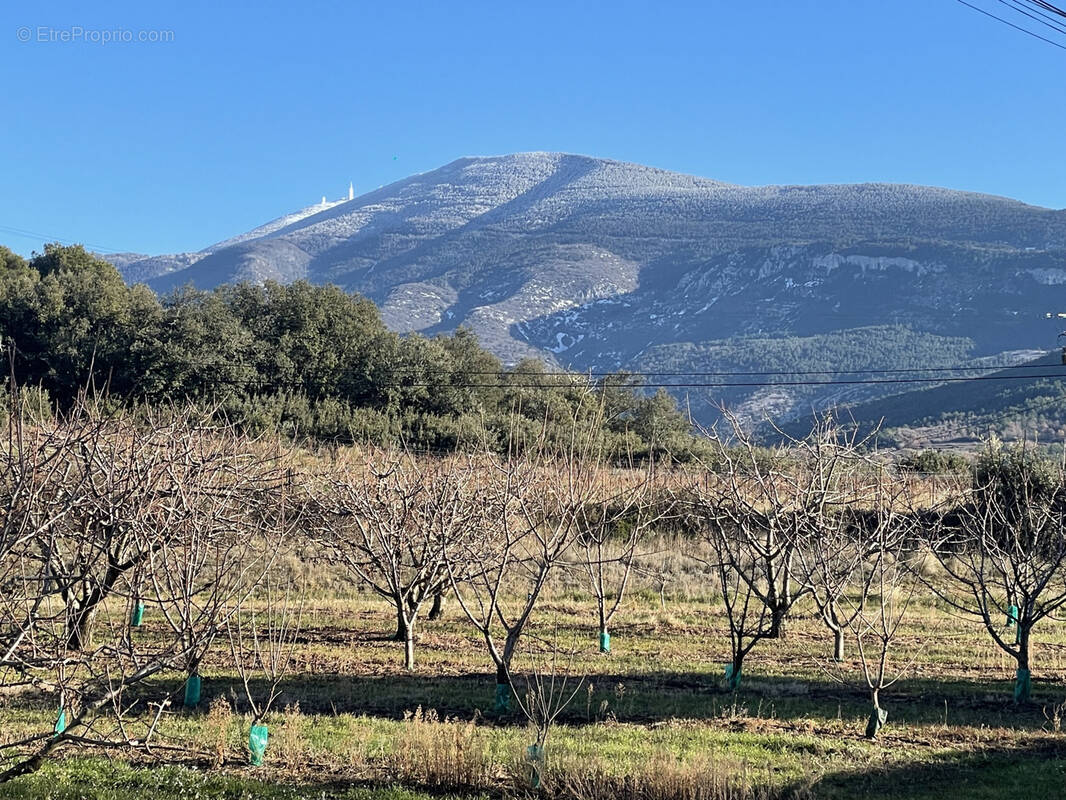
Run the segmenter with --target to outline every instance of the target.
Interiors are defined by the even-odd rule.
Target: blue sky
[[[1066,207],[1066,53],[984,18],[953,0],[765,0],[761,2],[461,2],[230,3],[226,2],[9,2],[0,11],[0,68],[7,118],[0,131],[0,241],[26,254],[48,239],[83,241],[102,249],[161,253],[200,248],[328,195],[339,198],[353,179],[358,193],[467,155],[554,149],[626,160],[743,184],[890,181],[930,184],[1006,195],[1039,205]],[[169,43],[40,41],[78,28],[84,31],[173,31]],[[16,236],[12,228],[46,235]]]

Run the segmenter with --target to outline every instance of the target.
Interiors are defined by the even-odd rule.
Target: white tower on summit
[[[354,199],[354,185],[351,181],[350,183],[348,193],[348,200],[350,200]]]

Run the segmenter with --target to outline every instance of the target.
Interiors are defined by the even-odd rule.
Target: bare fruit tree
[[[862,604],[852,604],[845,610],[846,593],[858,589],[860,597],[865,597],[868,586],[855,580],[869,554],[867,538],[856,535],[856,510],[876,483],[880,468],[865,455],[874,433],[860,437],[856,426],[842,427],[831,413],[817,416],[811,432],[802,439],[789,439],[795,463],[791,472],[800,516],[799,541],[796,550],[796,576],[810,594],[822,621],[833,636],[833,659],[843,662],[846,636],[854,616],[862,610]],[[867,572],[867,584],[873,575]]]
[[[71,478],[67,462],[67,449],[83,446],[95,437],[97,425],[79,415],[72,418],[67,426],[41,426],[30,423],[16,395],[9,410],[0,466],[0,628],[0,667],[0,685],[20,684],[29,679],[16,668],[16,654],[41,618],[61,616],[48,601],[57,588],[49,566],[50,555],[58,546],[62,527],[73,514],[81,496],[77,478]]]
[[[856,535],[856,516],[847,508],[837,508],[820,514],[806,533],[797,555],[797,573],[809,591],[823,623],[833,636],[833,661],[842,662],[845,657],[845,644],[851,625],[863,609],[862,603],[850,602],[848,593],[858,591],[860,599],[866,597],[874,573],[863,570],[864,562],[872,555],[868,551],[869,541]],[[856,580],[864,574],[865,580]]]
[[[728,439],[713,435],[714,457],[710,468],[704,467],[683,493],[682,501],[686,501],[713,553],[711,560],[703,559],[715,575],[724,603],[731,644],[731,661],[725,672],[731,689],[739,687],[745,657],[761,641],[785,636],[787,616],[806,589],[796,580],[796,554],[802,533],[804,496],[801,485],[790,471],[785,450],[780,448],[765,454],[732,414],[723,412],[732,432]]]
[[[313,536],[325,549],[328,559],[344,568],[350,576],[390,602],[395,609],[397,625],[396,639],[403,642],[405,668],[414,669],[415,626],[424,606],[438,598],[453,578],[460,580],[466,571],[456,559],[446,565],[445,553],[449,545],[454,556],[461,549],[460,540],[478,536],[480,523],[474,493],[473,469],[456,458],[445,461],[419,460],[404,452],[376,451],[369,453],[360,475],[336,474],[326,480],[314,504],[318,511],[313,527]]]
[[[904,676],[918,658],[919,648],[910,654],[898,654],[900,638],[907,613],[915,601],[920,584],[915,568],[915,517],[909,512],[912,506],[903,484],[896,482],[883,470],[878,474],[873,500],[873,510],[859,526],[859,549],[870,555],[854,576],[854,593],[842,595],[842,602],[852,604],[856,610],[846,615],[846,625],[851,629],[866,685],[870,692],[871,713],[866,732],[868,738],[874,738],[885,723],[889,713],[881,706],[882,692]]]
[[[638,549],[652,525],[662,518],[664,512],[654,507],[654,467],[650,463],[647,472],[634,481],[613,474],[606,468],[598,470],[592,479],[595,485],[593,498],[584,506],[577,509],[578,538],[577,545],[580,552],[580,563],[596,601],[600,652],[609,653],[611,649],[609,626],[624,600],[638,555]]]
[[[585,681],[585,674],[577,669],[578,651],[573,642],[568,649],[560,645],[558,626],[554,626],[549,638],[531,637],[526,643],[523,661],[524,692],[517,692],[515,696],[520,710],[534,732],[534,742],[527,750],[527,756],[531,764],[531,786],[536,789],[540,786],[547,763],[547,743],[553,726],[580,691]]]
[[[496,708],[500,713],[509,709],[512,691],[510,669],[516,648],[550,576],[565,560],[579,533],[578,513],[594,496],[594,485],[590,478],[592,468],[573,453],[564,456],[511,458],[496,461],[485,474],[485,484],[480,491],[480,534],[448,544],[445,557],[458,605],[483,638],[496,670]]]
[[[227,630],[234,667],[241,678],[245,696],[252,712],[248,744],[250,761],[253,766],[262,766],[269,736],[266,718],[281,695],[280,685],[291,670],[301,627],[303,606],[295,596],[292,584],[281,581],[271,572],[267,572],[253,594],[241,601],[227,621]],[[262,682],[262,689],[255,684],[258,677]]]
[[[915,565],[918,554],[915,547],[916,520],[905,483],[896,479],[883,465],[871,466],[875,471],[864,486],[857,488],[851,497],[847,523],[834,530],[834,536],[816,549],[815,584],[824,581],[817,591],[826,596],[834,593],[838,616],[854,646],[862,681],[870,697],[871,711],[865,733],[868,738],[874,738],[886,722],[888,714],[881,704],[882,693],[906,674],[916,659],[920,646],[909,652],[900,653],[900,640],[907,615],[916,599],[920,584]],[[842,683],[851,681],[842,653],[838,652],[835,666],[826,670],[830,677]],[[830,552],[835,542],[846,550],[838,557]]]
[[[942,505],[927,540],[929,553],[937,560],[949,580],[927,579],[926,584],[954,609],[979,620],[998,647],[1016,660],[1015,699],[1021,703],[1031,698],[1032,639],[1034,627],[1066,605],[1066,540],[1062,518],[1066,507],[1066,482],[1062,467],[1041,459],[1029,445],[1007,448],[992,441],[977,462],[972,490]]]
[[[247,513],[250,505],[284,506],[275,466],[249,443],[227,431],[194,425],[183,413],[144,428],[145,419],[120,415],[100,419],[90,409],[77,408],[66,418],[36,425],[36,431],[12,437],[3,452],[6,502],[4,525],[23,531],[17,546],[2,553],[4,576],[19,576],[15,602],[0,605],[4,647],[0,674],[11,675],[26,690],[51,695],[58,711],[49,729],[0,746],[0,782],[31,772],[56,753],[71,746],[104,748],[129,747],[151,752],[182,747],[159,741],[157,722],[169,702],[169,690],[147,681],[187,669],[190,658],[201,655],[218,633],[229,607],[222,596],[232,584],[217,581],[218,552],[242,552],[229,566],[247,563],[246,543],[285,516],[274,511],[263,517]],[[147,636],[133,630],[130,620],[143,604],[166,617],[181,598],[197,597],[202,613]],[[220,544],[212,549],[201,544],[209,534]],[[155,714],[144,712],[156,693]],[[177,564],[201,564],[197,569],[176,569]]]

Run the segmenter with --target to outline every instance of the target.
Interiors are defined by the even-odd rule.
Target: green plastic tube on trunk
[[[65,731],[66,727],[66,714],[64,708],[60,707],[58,710],[56,721],[54,725],[54,736],[57,737]]]
[[[263,765],[264,759],[269,737],[268,726],[264,724],[259,724],[251,726],[249,737],[249,742],[250,764],[257,767]]]
[[[184,706],[187,708],[194,708],[199,704],[201,697],[201,679],[199,675],[193,674],[187,679],[184,697]]]
[[[131,627],[140,627],[142,624],[145,607],[144,603],[139,602],[135,606],[131,615],[131,619],[130,623]]]
[[[1018,669],[1016,672],[1016,678],[1014,686],[1014,698],[1015,702],[1029,702],[1031,695],[1031,672],[1027,669]]]
[[[601,653],[610,653],[611,649],[611,635],[605,630],[600,632],[600,638],[599,645]]]
[[[1007,629],[1013,627],[1016,623],[1018,619],[1018,607],[1015,605],[1010,605],[1007,610],[1006,625]]]
[[[887,720],[888,714],[886,710],[879,708],[875,708],[871,713],[866,727],[865,734],[866,738],[870,739],[874,739],[878,733],[885,724]]]
[[[725,678],[729,689],[735,691],[739,688],[741,681],[741,668],[735,668],[733,664],[725,664]]]
[[[510,709],[511,688],[509,684],[499,683],[496,684],[494,711],[498,714],[504,714],[509,713]]]
[[[543,761],[544,753],[543,748],[534,743],[527,748],[527,758],[531,763],[531,773],[530,782],[531,788],[539,788],[541,781],[541,773],[543,766]]]

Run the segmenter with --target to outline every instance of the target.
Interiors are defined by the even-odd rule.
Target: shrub
[[[969,471],[971,467],[969,460],[960,453],[931,449],[909,454],[900,459],[898,463],[900,469],[912,472],[931,474],[948,474],[965,473]]]

